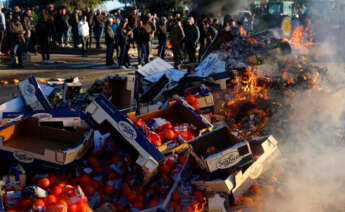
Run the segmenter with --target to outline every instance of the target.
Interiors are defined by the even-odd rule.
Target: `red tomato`
[[[64,188],[66,186],[66,182],[64,181],[60,181],[59,184],[58,182],[56,186],[58,186],[62,188]]]
[[[50,185],[50,180],[47,178],[41,178],[40,180],[39,178],[38,185],[38,186],[44,189],[48,188]]]
[[[94,155],[90,155],[87,159],[88,164],[92,169],[93,167],[93,169],[98,167],[100,166],[99,161]]]
[[[73,205],[69,205],[68,210],[68,212],[77,212],[78,210],[78,205],[76,204],[71,204]]]
[[[162,142],[160,137],[157,133],[153,132],[151,132],[147,137],[154,145],[158,147],[162,145]]]
[[[102,183],[102,182],[95,179],[92,179],[91,182],[91,186],[96,189],[100,187]]]
[[[56,203],[57,201],[57,200],[56,196],[52,195],[48,195],[45,199],[46,206],[47,205],[51,205]]]
[[[139,201],[135,201],[137,202],[133,203],[132,207],[133,205],[133,208],[135,208],[139,210],[145,209],[143,207],[143,203]]]
[[[201,109],[200,108],[200,103],[196,101],[196,102],[192,104],[192,107],[196,109],[197,110]]]
[[[80,212],[87,212],[88,206],[85,202],[79,202],[77,205],[77,211]]]
[[[58,186],[57,186],[53,187],[53,189],[51,191],[52,194],[56,196],[59,196],[62,192],[62,187]]]
[[[165,129],[163,132],[164,138],[167,140],[172,140],[176,138],[177,136],[177,134],[171,129]]]
[[[57,204],[63,205],[67,205],[67,202],[65,200],[61,199],[59,200],[58,200]]]

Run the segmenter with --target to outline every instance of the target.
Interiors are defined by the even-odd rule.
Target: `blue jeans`
[[[125,43],[120,43],[120,48],[121,48],[119,60],[119,65],[121,66],[126,65],[130,63],[129,58],[128,52],[129,50],[129,44]]]
[[[101,40],[104,29],[99,27],[94,27],[94,34],[96,41],[96,47],[99,48],[101,47]]]
[[[23,51],[26,53],[29,52],[29,46],[31,38],[32,37],[28,37],[26,34],[25,37],[25,43],[23,47]]]
[[[163,59],[165,58],[165,54],[167,42],[167,40],[161,40],[163,41],[159,41],[158,56],[162,58]]]
[[[61,38],[60,43],[63,44],[67,45],[68,43],[68,29],[66,32],[65,30],[62,34]]]
[[[19,63],[17,64],[22,65],[23,63],[23,52],[24,44],[22,43],[17,43],[13,45],[11,49],[12,63],[12,65],[16,65],[16,56],[18,56],[18,61]]]
[[[142,64],[143,59],[146,65],[148,63],[149,51],[148,47],[148,43],[144,43],[142,44],[137,44],[138,52],[138,64]]]
[[[106,53],[106,64],[108,65],[112,65],[114,62],[113,61],[114,45],[112,44],[107,44]]]

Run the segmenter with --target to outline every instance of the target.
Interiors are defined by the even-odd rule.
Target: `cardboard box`
[[[200,105],[200,110],[202,114],[204,114],[213,113],[214,111],[214,107],[215,105],[213,96],[211,93],[207,96],[198,97],[197,99]]]
[[[31,108],[33,110],[50,110],[53,108],[51,104],[48,100],[43,91],[40,85],[37,81],[35,77],[32,77],[20,82],[18,86],[19,90],[20,93],[24,100],[25,104]]]
[[[95,126],[101,133],[109,132],[113,134],[119,135],[129,143],[137,152],[139,156],[136,162],[142,167],[145,173],[152,175],[157,169],[159,165],[164,159],[164,157],[150,141],[146,137],[141,130],[137,128],[135,124],[127,117],[121,114],[104,96],[100,95],[87,107],[86,111],[90,117],[90,124]]]
[[[25,107],[24,99],[20,96],[18,97],[13,99],[0,105],[0,123],[4,112],[17,112],[22,113],[26,112]],[[43,84],[39,84],[42,89],[43,93],[45,96],[49,96],[54,90],[55,89],[51,87]]]
[[[15,122],[10,123],[0,127],[0,157],[17,162],[25,166],[30,166],[37,169],[52,170],[61,170],[69,168],[71,166],[84,155],[92,144],[93,132],[92,130],[84,128],[78,128],[74,131],[69,131],[45,126],[41,126],[38,118],[29,117]]]
[[[72,111],[68,108],[60,107],[62,108],[56,108],[52,110],[48,111],[36,111],[24,113],[4,112],[3,115],[3,121],[7,121],[7,123],[9,123],[17,121],[22,119],[25,117],[34,117],[39,119],[40,121],[40,125],[45,126],[49,126],[58,128],[63,129],[61,128],[70,129],[75,129],[79,127],[87,127],[86,118],[86,114],[83,113],[78,111]]]
[[[114,75],[116,76],[112,76],[110,81],[109,82],[112,89],[112,103],[117,107],[115,108],[122,109],[127,108],[135,104],[135,97],[134,99],[135,91],[135,84],[136,78],[135,80],[135,75]]]
[[[227,176],[225,175],[217,179],[210,181],[204,181],[202,180],[193,182],[194,185],[203,190],[215,192],[224,192],[230,194],[231,202],[237,199],[244,193],[249,189],[249,187],[255,184],[257,179],[267,170],[269,169],[274,161],[280,154],[278,147],[278,143],[273,136],[268,136],[270,137],[259,138],[252,141],[250,143],[251,148],[254,155],[260,155],[260,157],[254,162],[248,166],[241,169],[241,170],[232,172]]]
[[[223,126],[203,135],[194,139],[188,142],[192,148],[192,154],[201,168],[209,172],[218,172],[227,173],[232,170],[236,169],[241,168],[253,162],[253,156],[248,142],[243,140],[242,141],[238,139],[229,132],[227,126]]]

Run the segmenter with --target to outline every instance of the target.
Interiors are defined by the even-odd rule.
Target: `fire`
[[[305,27],[301,25],[301,26],[296,27],[296,28],[292,34],[291,38],[288,41],[293,47],[299,50],[303,54],[307,54],[309,53],[309,49],[313,44],[313,36],[309,36],[310,29],[309,27]]]
[[[188,209],[188,212],[203,212],[205,209],[207,201],[206,197],[203,197],[203,200],[201,202],[197,200],[195,200],[193,199]]]

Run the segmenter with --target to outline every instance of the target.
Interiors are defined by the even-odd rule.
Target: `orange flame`
[[[204,198],[203,196],[203,200],[201,202],[197,200],[195,200],[193,199],[188,209],[188,212],[203,212],[205,209],[207,201],[205,196]]]
[[[308,39],[308,32],[311,30],[308,28],[303,27],[305,26],[299,26],[297,27],[296,27],[291,37],[288,41],[293,47],[299,50],[300,50],[300,52],[304,54],[308,54],[309,53],[309,49],[313,44],[313,36],[310,36]]]

